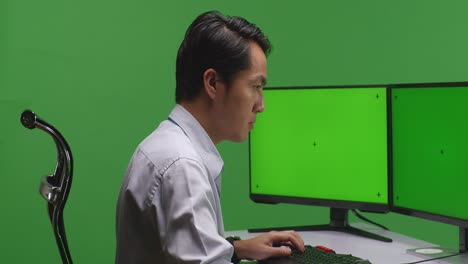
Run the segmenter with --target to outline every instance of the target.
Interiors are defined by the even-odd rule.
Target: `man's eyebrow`
[[[263,86],[266,84],[267,80],[265,76],[263,75],[259,75],[257,76],[253,79],[256,83],[256,81],[260,81]]]
[[[267,82],[267,80],[265,76],[263,75],[259,75],[261,74],[257,75],[253,77],[252,77],[251,81],[253,82],[257,82],[260,81],[262,86],[266,86],[265,85]]]

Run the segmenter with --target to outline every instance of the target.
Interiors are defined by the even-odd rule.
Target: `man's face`
[[[251,41],[250,54],[251,65],[249,69],[239,72],[229,88],[229,91],[223,96],[219,113],[217,120],[219,125],[218,130],[222,136],[221,140],[227,140],[237,142],[243,142],[248,136],[249,131],[253,129],[256,118],[256,114],[264,111],[264,107],[263,88],[265,84],[267,75],[267,64],[265,55],[262,49],[255,43]]]

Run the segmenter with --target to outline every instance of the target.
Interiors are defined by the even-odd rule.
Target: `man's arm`
[[[160,228],[164,251],[172,258],[185,263],[229,263],[233,252],[233,247],[218,233],[217,219],[222,215],[217,215],[216,210],[219,206],[214,198],[215,194],[210,183],[206,170],[200,163],[194,160],[185,158],[178,160],[171,165],[163,175],[162,179],[160,196],[154,196],[153,202],[159,215],[165,216],[158,223]]]

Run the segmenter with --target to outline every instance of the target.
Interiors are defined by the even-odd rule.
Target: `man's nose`
[[[259,101],[257,103],[255,111],[256,113],[260,113],[264,112],[265,106],[264,101],[264,97],[262,92],[259,97]]]

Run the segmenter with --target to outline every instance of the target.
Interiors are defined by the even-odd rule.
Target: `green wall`
[[[41,0],[2,0],[0,4],[0,174],[3,184],[0,199],[2,217],[0,221],[0,256],[1,262],[24,263],[60,263],[44,202],[38,193],[39,177],[53,172],[56,154],[51,138],[43,132],[26,130],[19,123],[20,112],[28,107],[59,129],[69,142],[75,159],[74,181],[64,216],[71,252],[76,263],[112,263],[115,251],[115,208],[117,196],[127,163],[137,144],[165,118],[174,105],[175,69],[176,52],[186,29],[195,16],[206,10],[217,9],[228,14],[243,16],[260,26],[273,42],[274,49],[269,59],[269,86],[324,85],[459,81],[468,80],[466,67],[468,39],[466,32],[468,2],[429,0],[405,1],[377,1],[367,0],[345,1],[330,0],[324,1],[199,1]],[[222,143],[218,146],[226,162],[223,180],[222,205],[227,230],[267,226],[324,223],[328,218],[327,208],[289,205],[261,205],[252,203],[248,197],[248,173],[247,144]],[[369,216],[396,231],[435,243],[456,246],[456,227],[394,214]]]

